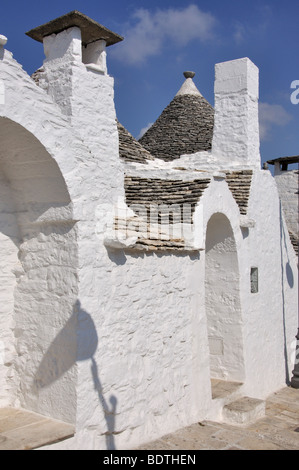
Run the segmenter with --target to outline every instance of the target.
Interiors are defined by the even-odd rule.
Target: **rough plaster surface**
[[[1,197],[0,215],[1,231],[1,278],[7,287],[2,293],[7,310],[1,312],[1,339],[6,345],[8,361],[0,365],[1,403],[25,406],[44,414],[75,423],[76,433],[74,437],[49,449],[81,449],[130,448],[191,423],[213,416],[210,379],[216,365],[227,378],[232,371],[226,364],[211,364],[210,353],[224,351],[226,330],[218,331],[216,337],[224,340],[209,345],[209,290],[204,287],[212,280],[215,263],[222,262],[221,278],[229,269],[234,278],[223,279],[223,290],[213,290],[214,302],[219,302],[223,322],[233,334],[240,352],[234,360],[233,376],[242,378],[246,395],[262,398],[283,385],[291,369],[291,345],[297,329],[297,260],[287,235],[285,223],[281,215],[276,187],[270,173],[257,169],[256,160],[248,161],[248,148],[257,146],[255,127],[252,135],[248,125],[250,98],[242,89],[237,107],[229,108],[243,121],[242,143],[232,147],[228,158],[231,124],[219,113],[215,139],[219,145],[216,153],[202,152],[194,156],[184,156],[174,163],[151,162],[146,166],[137,164],[124,166],[118,156],[118,136],[113,99],[113,79],[107,75],[86,68],[81,61],[78,30],[72,28],[67,34],[50,39],[40,89],[13,59],[11,53],[0,49],[0,78],[5,84],[5,104],[0,106],[0,123],[6,137],[1,148]],[[128,168],[141,176],[161,173],[171,180],[181,164],[197,176],[201,161],[212,179],[194,212],[194,222],[202,248],[208,247],[207,252],[150,254],[108,249],[104,246],[105,227],[102,208],[124,198],[123,174]],[[221,169],[254,168],[247,213],[248,220],[244,222]],[[209,254],[214,248],[211,225],[216,219],[222,228],[222,237],[210,261]],[[250,270],[253,265],[259,269],[259,293],[250,293]],[[218,97],[223,106],[227,96]],[[220,297],[226,295],[224,308]],[[256,101],[252,105],[255,120]],[[223,138],[223,153],[219,144]]]
[[[215,69],[215,107],[214,130],[212,146],[212,152],[218,159],[220,164],[226,165],[232,159],[236,162],[244,165],[249,164],[256,168],[260,168],[259,141],[258,110],[258,68],[247,58],[243,58],[237,60],[216,64]]]
[[[236,245],[233,233],[228,220],[223,214],[217,213],[210,218],[206,233],[205,288],[206,313],[208,324],[208,333],[210,349],[210,357],[211,377],[231,381],[244,381],[244,366],[242,324],[240,299],[239,270]]]
[[[275,169],[274,179],[277,185],[286,221],[288,227],[294,234],[298,236],[299,231],[298,210],[298,181],[299,175],[297,170],[280,171]]]
[[[19,239],[19,230],[16,217],[16,212],[9,183],[4,173],[1,170],[0,177],[0,222],[1,226],[0,243],[1,261],[0,273],[1,283],[0,281],[1,303],[0,327],[1,333],[0,346],[1,350],[0,355],[0,379],[1,383],[0,404],[4,406],[9,403],[13,386],[13,382],[14,374],[12,366],[12,362],[15,355],[15,344],[13,332],[15,326],[13,317],[14,303],[14,290],[16,283],[15,269],[19,267],[18,253]]]

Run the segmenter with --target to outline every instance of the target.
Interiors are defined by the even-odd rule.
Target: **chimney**
[[[31,38],[43,43],[44,47],[45,57],[43,67],[40,71],[41,86],[47,89],[48,92],[61,108],[63,113],[67,115],[72,115],[72,96],[75,91],[76,84],[75,75],[80,69],[81,73],[92,71],[100,81],[99,76],[108,76],[106,61],[106,48],[123,40],[123,38],[85,15],[77,11],[73,11],[69,13],[38,27],[31,30],[26,33]],[[84,88],[84,80],[80,85]],[[78,93],[82,93],[81,89]]]
[[[240,59],[216,64],[215,69],[215,117],[213,138],[212,145],[212,153],[217,159],[221,167],[231,166],[260,167],[259,136],[258,109],[258,102],[259,72],[257,67],[247,58]]]
[[[98,174],[107,174],[112,175],[110,189],[114,188],[117,195],[122,184],[121,164],[119,159],[118,138],[114,100],[114,79],[107,74],[106,57],[106,48],[122,41],[122,37],[116,34],[78,11],[73,11],[67,14],[29,31],[25,34],[44,44],[45,59],[43,65],[35,75],[41,88],[45,90],[58,105],[64,115],[68,118],[70,125],[92,152],[89,164],[100,167]]]

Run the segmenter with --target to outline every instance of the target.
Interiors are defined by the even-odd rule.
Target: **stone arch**
[[[205,251],[205,300],[207,320],[210,355],[210,366],[211,378],[235,381],[242,381],[244,377],[244,366],[240,293],[240,281],[237,250],[234,234],[229,220],[223,213],[214,213],[207,223]]]
[[[0,374],[1,386],[0,405],[19,406],[49,416],[69,422],[75,422],[76,342],[75,317],[72,310],[77,298],[77,246],[76,225],[73,217],[71,199],[64,179],[56,162],[37,138],[21,125],[5,117],[0,117],[0,192],[1,196],[0,215],[0,257],[1,281],[5,288],[0,290],[1,303],[0,336],[4,349],[0,363]],[[55,353],[50,353],[52,341],[56,341]],[[47,364],[44,368],[40,369],[40,364]]]

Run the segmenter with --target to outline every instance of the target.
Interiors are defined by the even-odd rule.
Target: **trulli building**
[[[0,406],[31,411],[66,424],[66,439],[47,447],[51,449],[129,449],[202,419],[224,420],[226,402],[247,396],[260,411],[267,396],[290,382],[294,367],[292,352],[298,325],[298,261],[295,249],[297,235],[293,226],[291,240],[283,203],[271,172],[261,168],[258,121],[258,68],[247,58],[215,64],[215,107],[209,104],[194,84],[193,73],[187,72],[181,89],[147,133],[137,142],[116,118],[113,79],[107,72],[106,53],[123,38],[78,12],[72,12],[27,33],[44,45],[45,61],[31,78],[7,49],[3,39],[0,48],[0,177],[1,325]],[[233,392],[224,399],[216,387],[226,387]]]

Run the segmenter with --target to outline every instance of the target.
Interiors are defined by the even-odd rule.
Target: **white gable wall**
[[[244,310],[245,320],[244,337],[246,345],[247,379],[248,394],[264,397],[271,393],[271,388],[279,388],[289,381],[294,363],[293,350],[298,318],[298,270],[297,259],[289,238],[275,183],[270,172],[261,170],[254,173],[249,204],[248,217],[255,221],[255,226],[249,230],[249,234],[245,240],[245,246],[248,253],[244,259],[241,268],[247,287],[244,291]],[[259,290],[257,294],[250,294],[250,267],[258,267],[259,275]]]

